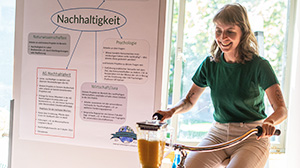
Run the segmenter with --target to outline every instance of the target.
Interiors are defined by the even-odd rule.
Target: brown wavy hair
[[[227,25],[235,25],[239,26],[242,32],[241,40],[240,41],[237,47],[237,50],[239,57],[237,61],[239,63],[245,63],[246,61],[250,61],[253,57],[253,55],[258,55],[258,44],[254,34],[251,29],[246,9],[241,5],[237,3],[232,3],[234,4],[228,4],[221,8],[214,17],[213,20],[214,23],[218,22]],[[211,53],[213,57],[214,61],[219,62],[222,52],[220,48],[218,46],[215,40],[214,41],[211,47]]]

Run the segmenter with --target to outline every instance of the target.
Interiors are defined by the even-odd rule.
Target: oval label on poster
[[[55,13],[51,16],[51,20],[53,24],[57,25],[59,27],[70,30],[75,31],[91,32],[106,31],[117,29],[125,25],[127,21],[126,17],[120,13],[111,10],[98,8],[71,8],[65,10],[59,11]]]

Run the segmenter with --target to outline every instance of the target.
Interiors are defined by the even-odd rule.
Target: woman
[[[227,168],[263,168],[268,158],[270,143],[269,137],[273,135],[275,131],[275,125],[279,124],[287,118],[287,110],[278,81],[268,61],[258,55],[258,51],[257,42],[253,33],[251,30],[247,14],[246,9],[239,4],[235,3],[226,5],[218,11],[213,20],[215,27],[215,39],[211,49],[211,56],[206,58],[201,64],[194,75],[192,79],[194,83],[185,98],[180,101],[173,107],[166,110],[158,110],[157,112],[163,115],[162,121],[170,118],[175,114],[183,113],[189,111],[196,103],[206,87],[210,87],[211,91],[211,97],[215,110],[213,115],[215,122],[207,135],[198,146],[206,146],[221,143],[236,138],[257,125],[261,125],[263,129],[263,134],[256,139],[255,135],[249,138],[245,141],[233,147],[224,150],[208,153],[192,152],[188,155],[185,166],[188,168],[212,168],[217,166],[226,159],[230,158]],[[274,112],[269,116],[265,115],[264,96],[265,92],[273,108]]]

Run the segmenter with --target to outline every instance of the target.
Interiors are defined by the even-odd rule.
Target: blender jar
[[[138,150],[139,158],[141,166],[141,168],[159,168],[162,162],[166,140],[167,127],[167,123],[158,123],[160,122],[156,120],[152,120],[150,121],[142,122],[138,122],[137,125],[137,130]]]

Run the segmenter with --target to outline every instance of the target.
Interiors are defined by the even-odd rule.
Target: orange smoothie
[[[163,160],[163,155],[164,151],[165,143],[164,141],[148,141],[143,139],[139,139],[138,142],[138,150],[140,162],[142,166],[142,168],[159,168],[161,164],[162,158]]]

